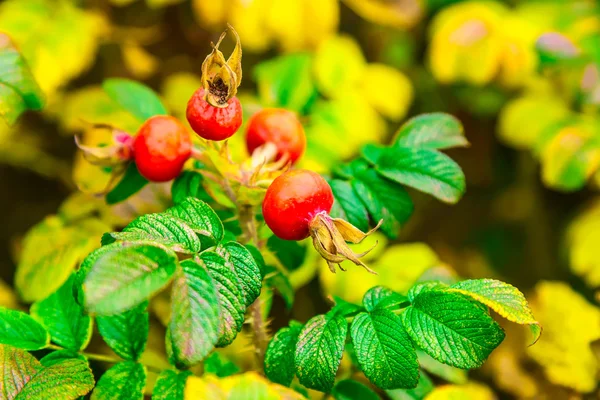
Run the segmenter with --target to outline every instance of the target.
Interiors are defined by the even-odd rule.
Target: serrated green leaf
[[[298,53],[280,56],[258,64],[254,69],[254,74],[258,88],[258,94],[263,105],[273,107],[281,107],[301,113],[305,112],[318,96],[312,73],[312,55],[305,53]]]
[[[302,330],[298,339],[295,355],[296,374],[300,383],[308,388],[330,393],[333,386],[338,368],[342,357],[348,328],[348,324],[343,316],[327,314],[315,316],[308,321]]]
[[[295,363],[294,359],[298,338],[302,329],[302,325],[292,320],[289,327],[279,330],[274,336],[267,347],[265,355],[264,364],[265,375],[273,382],[281,384],[289,387],[295,374]]]
[[[381,175],[398,183],[406,185],[435,197],[442,201],[454,204],[461,198],[466,189],[465,177],[460,167],[450,158],[444,154],[437,151],[424,148],[391,147],[386,150],[379,159],[379,164],[376,169]]]
[[[234,272],[238,275],[243,296],[246,307],[250,306],[260,294],[262,283],[262,275],[259,267],[249,250],[239,243],[231,241],[222,245],[217,248],[217,252],[228,262],[232,265]]]
[[[435,388],[434,384],[428,376],[422,371],[420,371],[420,375],[419,382],[416,388],[412,389],[401,389],[387,390],[386,393],[392,400],[421,400],[425,399],[428,394]]]
[[[169,283],[177,265],[177,255],[163,246],[140,243],[115,243],[104,247],[111,247],[111,251],[104,250],[91,267],[84,280],[85,306],[88,311],[100,315],[114,315],[132,308],[146,300]]]
[[[220,317],[219,297],[215,283],[205,268],[192,260],[181,261],[181,269],[177,271],[173,284],[171,304],[172,308],[171,317],[169,324],[169,337],[172,343],[172,349],[175,359],[185,365],[194,365],[206,357],[212,350],[219,339]],[[210,259],[210,256],[200,256],[203,260]]]
[[[75,279],[73,274],[58,290],[47,298],[33,304],[31,310],[31,315],[38,320],[47,328],[53,341],[63,347],[72,350],[80,350],[86,347],[91,337],[92,331],[92,320],[90,316],[86,314],[83,308],[76,300],[74,296],[73,285]]]
[[[407,294],[408,299],[412,303],[418,295],[422,292],[432,290],[438,288],[446,288],[446,285],[441,282],[435,281],[424,281],[416,284],[410,288]]]
[[[333,298],[335,305],[329,312],[329,314],[335,314],[340,315],[346,317],[350,316],[364,310],[361,306],[351,303],[337,296],[333,296]]]
[[[54,351],[48,354],[40,359],[40,363],[45,367],[49,367],[58,364],[63,361],[67,360],[78,359],[87,362],[87,360],[82,354],[72,350],[57,350],[59,351]]]
[[[149,181],[141,175],[138,170],[135,162],[131,162],[127,167],[123,176],[114,188],[112,188],[106,196],[106,202],[110,205],[116,204],[122,202],[141,190]]]
[[[126,360],[137,361],[141,356],[144,351],[148,337],[149,327],[149,315],[147,310],[148,302],[143,302],[130,310],[115,315],[107,316],[98,316],[96,322],[100,333],[104,340],[113,351],[122,358]]]
[[[195,198],[189,197],[175,206],[166,210],[166,213],[170,214],[180,219],[196,232],[202,235],[210,237],[217,242],[223,240],[224,231],[223,224],[213,209],[207,203]]]
[[[241,289],[241,283],[231,265],[222,257],[216,253],[209,251],[200,254],[199,261],[208,271],[218,291],[218,302],[220,310],[219,332],[219,338],[217,342],[217,346],[225,346],[231,343],[242,329],[245,311],[244,298]]]
[[[528,325],[533,335],[534,344],[539,338],[541,334],[541,329],[540,324],[536,321],[524,295],[515,287],[507,283],[491,279],[478,279],[476,280],[466,280],[450,286],[449,290],[458,292],[468,296],[478,301],[487,306],[508,320],[523,325]]]
[[[441,378],[448,382],[456,384],[465,384],[468,380],[468,376],[467,371],[441,363],[425,353],[421,350],[417,350],[418,361],[421,368],[431,374]]]
[[[76,359],[67,359],[47,367],[42,368],[38,373],[34,375],[16,397],[15,400],[43,399],[55,399],[74,400],[89,393],[94,386],[95,381],[92,373],[86,360]]]
[[[418,365],[416,353],[409,337],[404,328],[400,317],[388,309],[380,309],[370,313],[360,313],[353,320],[350,331],[359,365],[367,378],[375,385],[383,389],[412,388],[416,387],[419,376]]]
[[[366,292],[363,298],[363,304],[367,311],[371,312],[378,309],[393,307],[405,302],[408,302],[408,298],[383,286],[375,286]]]
[[[106,234],[103,238],[103,244],[106,244],[105,236],[110,236],[113,240],[132,241],[150,241],[161,244],[170,249],[176,252],[186,254],[193,254],[198,253],[201,249],[201,243],[196,233],[182,221],[169,214],[163,213],[158,214],[148,214],[138,217],[125,227],[122,232],[117,232]]]
[[[367,231],[369,227],[369,218],[367,210],[362,202],[357,196],[351,185],[348,181],[334,179],[329,181],[335,200],[332,210],[329,214],[336,218],[342,218],[363,231]]]
[[[47,347],[50,342],[50,336],[46,328],[26,313],[1,307],[0,308],[0,344],[5,344],[27,350],[38,350]]]
[[[31,72],[27,63],[7,34],[0,32],[0,115],[5,119],[8,124],[14,124],[21,113],[28,109],[35,110],[40,110],[44,104],[44,96]]]
[[[459,120],[451,115],[443,113],[430,113],[419,115],[409,120],[400,127],[393,141],[393,146],[404,147],[419,147],[431,149],[443,149],[466,146],[469,144],[464,135],[463,128]]]
[[[335,386],[332,391],[332,395],[335,400],[380,400],[381,398],[373,391],[365,385],[357,381],[349,379],[344,379],[346,380],[339,381]]]
[[[401,317],[407,331],[414,343],[430,356],[439,361],[455,367],[467,369],[480,367],[495,348],[501,343],[505,336],[504,332],[485,310],[464,295],[437,290],[430,290],[422,292],[414,298],[413,304],[405,310]]]
[[[14,400],[18,394],[32,378],[35,375],[43,368],[42,364],[29,353],[23,350],[7,345],[0,344],[0,398],[8,400]]]
[[[104,80],[102,87],[112,99],[137,118],[142,122],[155,115],[168,115],[167,111],[159,98],[153,90],[137,82],[125,79],[115,78]]]
[[[159,375],[154,387],[152,395],[152,400],[184,400],[185,386],[188,377],[193,374],[189,371],[182,371],[164,370]]]
[[[91,396],[91,400],[143,400],[144,396],[144,390],[146,383],[146,369],[143,365],[129,361],[125,361],[115,365],[102,375],[97,384]]]
[[[201,174],[195,171],[183,171],[173,182],[171,188],[172,201],[176,204],[183,202],[188,197],[192,197],[197,198],[205,202],[208,202],[212,200],[204,188],[202,184],[204,178]]]
[[[388,237],[395,238],[397,236],[402,224],[406,222],[412,213],[413,209],[413,203],[405,189],[394,182],[379,176],[374,170],[368,169],[356,175],[352,181],[352,188],[357,196],[368,210],[374,223],[383,220],[381,229]]]

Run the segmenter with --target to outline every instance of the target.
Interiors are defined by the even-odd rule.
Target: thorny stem
[[[125,360],[123,360],[117,357],[106,355],[94,353],[84,352],[78,352],[88,359],[98,361],[116,364],[121,362]],[[158,373],[163,372],[164,368],[155,365],[151,365],[138,361],[142,364],[148,369]],[[60,350],[64,350],[64,348],[53,344],[49,344],[46,348],[59,351]]]
[[[249,308],[251,319],[251,324],[253,332],[253,340],[256,362],[259,370],[262,370],[269,333],[262,314],[261,302],[259,297]],[[249,205],[239,205],[239,219],[243,235],[243,241],[252,243],[258,247],[260,246],[258,236],[255,216],[253,207]]]

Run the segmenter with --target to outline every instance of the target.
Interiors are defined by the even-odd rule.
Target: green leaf
[[[218,302],[220,309],[219,339],[216,346],[225,346],[231,343],[242,329],[245,311],[244,298],[241,289],[241,283],[232,266],[222,257],[216,253],[209,251],[204,251],[199,258],[199,263],[205,267],[208,271],[213,280],[218,292]]]
[[[205,202],[210,202],[212,199],[205,190],[202,184],[204,178],[201,174],[195,171],[189,171],[185,170],[172,182],[171,191],[172,199],[175,204],[178,204],[182,202],[188,197],[192,197],[197,198]]]
[[[43,399],[54,399],[75,400],[91,391],[94,386],[94,377],[86,360],[76,359],[67,359],[47,367],[42,368],[38,373],[34,375],[16,397],[15,400]]]
[[[13,400],[31,379],[35,375],[43,368],[39,361],[26,351],[10,346],[0,344],[0,398],[9,400]]]
[[[468,146],[469,144],[464,135],[463,128],[459,120],[449,114],[441,113],[429,113],[417,116],[404,123],[396,134],[393,143],[394,146],[410,148],[411,147],[418,147],[430,149],[443,149]]]
[[[348,317],[361,311],[364,311],[363,307],[346,301],[339,297],[333,295],[333,299],[336,305],[330,310],[329,314],[334,314],[341,315],[345,317]]]
[[[145,349],[149,331],[149,315],[147,310],[148,302],[143,302],[130,310],[115,315],[107,316],[98,316],[96,320],[99,331],[104,340],[113,351],[122,358],[126,360],[137,361],[141,356]]]
[[[405,189],[391,181],[380,176],[371,168],[360,173],[351,181],[354,192],[368,210],[371,215],[374,222],[384,219],[381,229],[386,235],[392,238],[396,238],[401,227],[408,219],[412,213],[413,209],[413,203]]]
[[[380,400],[381,398],[367,386],[357,381],[350,379],[345,379],[337,383],[333,389],[332,395],[335,400]]]
[[[306,258],[307,252],[307,247],[295,241],[289,241],[281,239],[273,235],[267,241],[267,248],[272,251],[283,265],[285,266],[288,271],[293,271],[300,267]]]
[[[170,214],[182,220],[193,230],[199,234],[210,237],[217,242],[222,241],[224,234],[224,230],[222,222],[212,208],[204,202],[195,198],[189,197],[175,206],[166,210],[166,213]]]
[[[161,213],[159,214],[147,214],[137,218],[124,228],[122,232],[117,232],[106,234],[103,238],[103,245],[110,243],[115,240],[130,241],[150,241],[158,243],[176,252],[186,254],[193,254],[198,253],[201,249],[201,244],[200,240],[194,231],[182,221],[168,214]]]
[[[14,124],[21,113],[28,109],[35,110],[41,110],[44,104],[44,98],[43,94],[31,72],[27,63],[7,34],[0,32],[0,115],[5,119],[8,124]]]
[[[508,320],[523,325],[529,325],[533,336],[534,343],[538,340],[541,334],[541,329],[540,324],[536,321],[524,295],[515,287],[507,283],[491,279],[479,279],[475,280],[466,280],[450,286],[450,290],[464,294],[487,306]]]
[[[115,78],[104,80],[102,87],[112,99],[137,118],[142,122],[155,115],[168,115],[167,111],[159,98],[153,90],[137,82],[125,79]]]
[[[465,369],[476,368],[480,367],[491,353],[502,341],[505,335],[503,331],[484,309],[464,295],[437,290],[425,290],[415,297],[412,306],[408,307],[402,315],[402,320],[407,331],[414,343],[430,356],[439,361],[452,366]]]
[[[106,196],[106,202],[110,205],[116,204],[122,202],[141,190],[149,181],[141,175],[138,170],[135,162],[131,162],[127,167],[123,176],[119,182]]]
[[[295,363],[294,359],[298,338],[302,329],[302,325],[292,320],[289,327],[279,330],[274,336],[270,342],[266,350],[264,362],[264,367],[265,375],[273,382],[281,384],[289,387],[295,374]]]
[[[250,306],[260,294],[262,283],[262,275],[257,263],[249,250],[239,243],[231,241],[224,244],[218,247],[217,251],[226,261],[232,265],[234,272],[238,275],[244,301],[246,307]]]
[[[47,347],[50,342],[50,336],[46,328],[26,313],[1,307],[0,308],[0,344],[6,344],[26,350],[38,350]]]
[[[96,259],[84,281],[85,304],[87,311],[101,315],[114,315],[132,308],[146,300],[169,283],[177,265],[177,255],[163,246],[140,243],[115,243],[104,247],[110,247],[111,251],[105,251]]]
[[[294,302],[295,294],[294,288],[290,282],[288,274],[274,267],[269,266],[265,275],[265,285],[276,290],[280,294],[284,301],[287,308],[290,309],[292,308]]]
[[[312,55],[305,53],[296,53],[277,57],[261,63],[254,68],[254,74],[257,85],[258,94],[263,105],[273,107],[281,107],[301,113],[305,112],[318,96],[318,93],[313,78],[312,63]]]
[[[146,383],[146,370],[143,365],[129,361],[125,361],[117,364],[104,373],[97,383],[96,387],[92,393],[91,400],[143,400],[144,396],[144,390]]]
[[[300,383],[308,388],[330,393],[333,386],[336,374],[342,358],[348,327],[347,323],[344,317],[338,314],[317,315],[308,321],[302,330],[298,339],[295,355],[296,374]]]
[[[221,378],[226,377],[237,374],[241,371],[239,367],[220,353],[215,351],[206,358],[203,363],[204,369],[205,374],[212,374],[217,376]]]
[[[188,377],[193,374],[189,371],[182,371],[164,370],[159,375],[154,387],[152,395],[152,400],[184,400],[185,386]]]
[[[363,304],[367,311],[371,312],[377,309],[381,309],[396,306],[404,302],[408,302],[408,298],[398,293],[394,292],[390,289],[382,286],[375,286],[366,292],[363,298]]]
[[[379,159],[379,164],[376,169],[379,173],[387,178],[429,194],[447,203],[456,203],[462,196],[466,189],[465,177],[460,167],[451,158],[437,151],[424,148],[415,148],[393,147],[386,150]]]
[[[363,231],[367,231],[369,227],[369,218],[367,210],[360,199],[353,190],[351,184],[347,181],[334,179],[329,181],[335,200],[334,205],[330,214],[331,216],[344,219]]]
[[[87,359],[80,353],[76,351],[70,350],[62,350],[54,351],[48,354],[40,359],[40,363],[45,367],[49,367],[57,364],[63,361],[67,360],[78,359],[87,362]]]
[[[169,336],[172,343],[172,350],[176,360],[186,365],[194,365],[206,357],[213,349],[219,338],[220,317],[219,312],[219,297],[213,280],[206,269],[191,260],[181,261],[181,269],[177,271],[173,284],[171,304],[172,308],[171,317],[169,324]]]
[[[465,384],[468,380],[468,376],[467,371],[441,363],[420,350],[417,350],[418,361],[421,368],[431,374],[439,377],[448,382],[456,384]]]
[[[433,391],[435,387],[433,383],[429,377],[422,371],[420,371],[420,375],[419,382],[416,388],[412,389],[401,389],[387,390],[386,393],[392,400],[421,400],[425,399],[428,394]]]
[[[383,389],[412,388],[417,386],[419,375],[417,357],[410,339],[404,328],[400,317],[388,309],[380,309],[370,313],[360,313],[353,320],[350,331],[359,365],[367,378],[375,385]]]
[[[448,287],[444,283],[437,281],[423,281],[416,284],[410,288],[407,294],[408,299],[412,303],[418,295],[422,292],[432,290],[438,288],[443,288],[441,289]]]
[[[73,284],[75,279],[73,274],[58,290],[47,298],[33,304],[31,311],[32,316],[41,322],[48,330],[53,341],[59,345],[68,349],[75,350],[80,350],[86,347],[91,338],[92,330],[92,320],[90,316],[86,314],[83,308],[74,298]]]

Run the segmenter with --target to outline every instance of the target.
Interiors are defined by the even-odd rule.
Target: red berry
[[[265,222],[278,238],[289,240],[301,240],[309,236],[309,224],[316,215],[323,212],[328,214],[331,209],[334,201],[332,190],[326,180],[316,173],[308,170],[292,170],[281,175],[273,181],[267,190],[262,209]]]
[[[229,99],[225,108],[220,108],[210,105],[204,98],[205,92],[203,88],[199,88],[192,96],[188,102],[186,114],[188,122],[194,131],[201,137],[208,140],[217,141],[221,141],[230,137],[238,130],[242,123],[242,110],[240,102],[236,97]]]
[[[278,152],[275,159],[278,160],[286,154],[291,162],[295,163],[304,152],[306,145],[306,139],[304,130],[295,113],[282,109],[276,109],[264,109],[253,115],[248,124],[246,138],[246,143],[249,154],[252,154],[255,149],[267,143],[273,143],[276,147]]]
[[[190,157],[192,145],[191,137],[185,126],[175,118],[170,116],[159,115],[150,118],[143,124],[134,140],[133,148],[135,161],[140,174],[150,181],[163,182],[173,179],[181,172],[185,163]]]

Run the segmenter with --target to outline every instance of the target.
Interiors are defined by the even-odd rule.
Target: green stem
[[[249,308],[251,319],[251,324],[253,332],[253,343],[255,351],[255,356],[258,369],[262,370],[267,343],[268,343],[269,333],[263,317],[260,298],[258,298]],[[244,241],[252,243],[258,247],[260,247],[254,209],[251,205],[238,205],[239,215],[239,219],[242,231]]]

